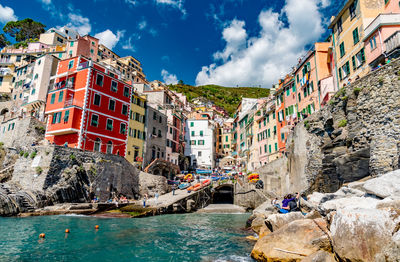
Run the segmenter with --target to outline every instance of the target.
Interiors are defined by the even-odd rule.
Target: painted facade
[[[59,62],[54,86],[50,89],[47,97],[46,110],[48,116],[45,138],[55,144],[78,148],[83,150],[96,151],[120,155],[125,156],[130,105],[131,86],[109,74],[111,73],[100,65],[80,56],[64,60]]]
[[[366,58],[363,39],[365,35],[364,29],[381,13],[383,12],[385,5],[384,1],[356,0],[348,0],[339,13],[332,21],[329,26],[329,29],[332,29],[333,43],[336,65],[336,69],[338,73],[338,86],[340,88],[359,77],[366,75],[369,71],[368,65],[366,62]]]

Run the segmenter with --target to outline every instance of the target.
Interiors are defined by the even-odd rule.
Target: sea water
[[[253,244],[244,238],[250,233],[243,229],[249,214],[179,214],[140,218],[100,218],[85,216],[50,216],[19,218],[0,218],[0,261],[140,261],[252,261],[250,254]],[[45,233],[46,237],[42,240],[38,238],[40,233]],[[64,232],[67,228],[71,231],[68,235]],[[99,225],[99,229],[95,231],[95,225]]]

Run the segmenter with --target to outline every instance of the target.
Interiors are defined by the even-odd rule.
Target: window
[[[62,90],[59,94],[58,102],[62,102],[63,100],[63,96],[64,92]]]
[[[97,94],[94,94],[94,99],[93,104],[97,106],[100,106],[101,99],[101,95]]]
[[[270,144],[269,147],[269,153],[272,153],[272,149]]]
[[[156,112],[153,112],[153,120],[157,120],[157,117]]]
[[[64,123],[67,123],[69,119],[69,112],[71,111],[67,110],[65,112],[64,119]]]
[[[266,119],[264,119],[263,121],[263,125],[265,128],[266,124]]]
[[[37,79],[38,78],[38,74],[35,74],[34,79]]]
[[[267,137],[270,137],[270,129],[268,129],[267,132]]]
[[[228,142],[228,136],[225,136],[225,142]]]
[[[350,5],[349,9],[351,20],[355,18],[356,14],[356,9],[357,1],[355,1]]]
[[[359,36],[358,29],[357,27],[354,31],[353,29],[353,39],[354,45],[358,43],[359,41]]]
[[[70,43],[70,47],[73,47],[74,46],[74,42],[72,40]]]
[[[296,87],[294,82],[292,85],[292,91],[293,93],[296,92]]]
[[[342,21],[340,17],[337,22],[337,29],[339,35],[343,30],[342,27]]]
[[[374,36],[370,39],[369,44],[370,42],[370,49],[373,50],[377,47],[376,42],[376,37]]]
[[[112,80],[111,83],[111,91],[116,92],[118,91],[118,86],[117,88],[118,83],[117,82]]]
[[[278,146],[276,142],[275,145],[275,151],[278,151]]]
[[[113,120],[111,119],[107,119],[106,126],[106,130],[111,131],[113,130]]]
[[[110,99],[109,102],[109,110],[114,111],[115,109],[115,100]]]
[[[161,139],[162,135],[161,130],[158,130],[158,137],[160,137]]]
[[[202,155],[202,151],[198,151],[198,156],[201,157]]]
[[[33,90],[32,88],[31,95],[34,95],[36,90],[34,88]]]
[[[103,86],[103,77],[104,79],[103,75],[99,74],[97,74],[96,81],[96,85]]]
[[[194,122],[191,122],[190,125],[190,127],[194,127]]]
[[[125,86],[124,89],[124,94],[122,94],[126,97],[129,97],[129,92],[130,94],[129,90],[130,91],[129,87]],[[140,100],[138,98],[138,100],[140,104]]]
[[[267,145],[265,143],[264,148],[264,153],[267,153]]]
[[[195,131],[191,131],[191,136],[195,136]]]
[[[290,94],[290,87],[288,87],[290,86],[286,87],[286,96],[289,96]]]
[[[94,52],[94,50],[92,49],[90,49],[90,53],[93,54]]]
[[[190,145],[196,145],[196,140],[191,140],[190,143]]]
[[[200,136],[203,136],[203,131],[200,131]]]
[[[126,124],[125,123],[121,123],[120,126],[120,134],[125,134],[126,132]]]
[[[128,106],[126,105],[122,105],[122,113],[123,115],[127,115],[128,113]]]
[[[346,78],[350,73],[350,66],[349,61],[347,61],[342,68],[343,78]]]
[[[53,116],[52,120],[52,124],[60,123],[61,121],[62,112],[57,112],[59,113],[54,113]]]
[[[100,152],[101,144],[101,140],[98,138],[97,137],[94,143],[94,151]]]
[[[162,118],[163,117],[159,116],[159,123],[162,123]]]
[[[106,153],[111,154],[112,154],[113,149],[113,145],[112,141],[110,141],[107,143],[106,152]]]
[[[54,104],[56,94],[54,92],[51,96],[50,104]]]
[[[91,126],[98,127],[98,122],[99,116],[94,114],[93,113],[91,120]]]
[[[281,133],[281,140],[284,140],[285,138],[285,137],[284,133]]]
[[[340,51],[340,57],[343,57],[345,54],[345,49],[344,42],[342,42],[339,47]]]
[[[198,145],[204,145],[204,140],[198,140]]]
[[[74,64],[74,60],[71,60],[70,62],[69,60],[68,69],[72,69],[72,68]]]

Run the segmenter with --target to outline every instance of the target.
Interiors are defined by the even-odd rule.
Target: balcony
[[[7,58],[4,58],[0,59],[0,65],[13,65],[13,61],[12,63],[11,59]]]
[[[364,31],[364,36],[365,34],[364,40],[365,40],[369,37],[379,28],[386,25],[388,26],[393,25],[400,25],[400,14],[392,13],[388,14],[381,14],[374,19],[366,28]]]
[[[400,47],[400,31],[397,31],[385,40],[386,53],[388,54],[390,53],[397,48]]]

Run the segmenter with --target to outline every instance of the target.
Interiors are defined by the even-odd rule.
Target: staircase
[[[36,208],[30,203],[29,198],[34,202],[34,201],[27,193],[17,192],[16,189],[5,184],[0,184],[0,193],[1,195],[1,191],[10,197],[15,200],[16,203],[18,203],[18,206],[21,212],[33,212]]]

